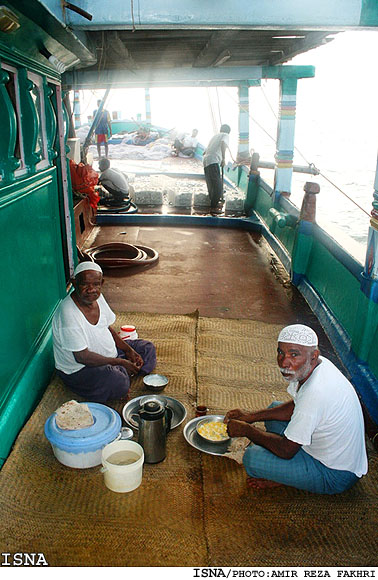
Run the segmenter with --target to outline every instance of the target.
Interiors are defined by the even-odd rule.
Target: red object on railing
[[[70,169],[72,188],[74,191],[88,196],[92,208],[96,209],[100,198],[95,191],[95,187],[98,183],[99,174],[93,169],[91,165],[87,165],[83,163],[76,164],[74,161],[70,160]]]

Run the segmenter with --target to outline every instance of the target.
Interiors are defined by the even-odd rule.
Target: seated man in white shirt
[[[279,333],[277,361],[282,375],[290,383],[287,390],[294,400],[284,403],[274,402],[268,409],[252,412],[247,412],[237,409],[228,412],[225,417],[230,437],[248,437],[252,443],[244,452],[243,463],[249,476],[247,482],[251,487],[259,489],[278,486],[282,484],[321,494],[334,494],[347,490],[365,474],[368,468],[364,434],[364,424],[361,406],[354,388],[332,362],[320,355],[317,336],[312,329],[304,325],[296,324],[285,328]],[[265,421],[266,432],[252,424],[260,421]]]
[[[177,156],[188,157],[193,157],[195,153],[196,148],[198,144],[198,138],[197,140],[198,131],[197,129],[193,129],[191,136],[184,134],[176,138],[172,147],[173,149],[173,154]]]
[[[139,374],[149,374],[156,366],[156,350],[151,342],[144,340],[122,340],[112,326],[116,318],[101,293],[103,279],[101,267],[93,262],[82,262],[75,268],[73,283],[74,291],[63,300],[55,313],[52,323],[54,355],[57,374],[68,388],[88,401],[104,402],[110,399],[126,398],[130,387],[130,377]]]
[[[101,158],[99,161],[99,168],[101,172],[99,179],[99,183],[105,188],[106,192],[104,196],[100,196],[106,205],[112,205],[116,206],[122,204],[127,197],[128,199],[130,186],[127,175],[117,168],[110,168],[110,161],[106,158]]]

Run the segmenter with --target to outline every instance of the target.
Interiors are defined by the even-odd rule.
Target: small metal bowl
[[[219,422],[223,423],[224,417],[225,416],[215,415],[208,415],[199,421],[196,425],[196,430],[199,436],[205,441],[209,443],[219,444],[229,440],[231,438],[228,436],[219,440],[215,440],[209,439],[205,437],[200,433],[199,428],[203,425],[210,422]]]
[[[161,391],[165,388],[169,381],[168,378],[163,375],[157,374],[149,374],[144,377],[143,380],[144,385],[149,389],[155,392],[157,392]]]

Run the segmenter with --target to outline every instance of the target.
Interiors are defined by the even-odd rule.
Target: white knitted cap
[[[74,271],[74,276],[84,271],[91,270],[100,272],[102,274],[103,272],[101,268],[97,263],[90,261],[85,261],[78,264]]]
[[[286,327],[282,329],[278,337],[278,342],[291,343],[306,346],[313,347],[318,346],[318,338],[316,334],[310,327],[300,324],[294,324]]]

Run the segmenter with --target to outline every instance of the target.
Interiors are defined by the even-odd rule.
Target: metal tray
[[[127,424],[134,429],[138,430],[138,424],[130,417],[134,414],[137,413],[141,406],[145,402],[151,400],[155,400],[169,407],[173,411],[171,430],[177,427],[186,419],[187,412],[183,404],[179,401],[173,398],[162,395],[150,394],[152,395],[145,395],[132,399],[125,405],[122,411],[123,418]]]
[[[215,455],[223,455],[227,452],[232,441],[231,438],[223,442],[213,442],[207,441],[198,434],[196,429],[197,425],[204,417],[198,417],[189,421],[184,427],[183,434],[186,440],[190,445],[199,450],[208,454]],[[218,420],[221,418],[223,421],[223,416],[215,415],[208,415],[209,420]]]

